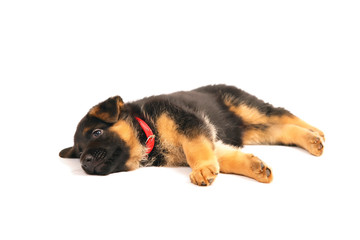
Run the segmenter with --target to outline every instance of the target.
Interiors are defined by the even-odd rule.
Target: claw
[[[268,167],[266,170],[266,174],[268,178],[271,174],[271,171]]]

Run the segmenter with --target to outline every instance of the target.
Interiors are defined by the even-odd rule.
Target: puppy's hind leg
[[[302,128],[304,128],[312,132],[320,137],[322,141],[325,141],[325,136],[323,132],[317,128],[311,125],[299,118],[293,115],[289,115],[287,116],[283,116],[277,120],[281,124],[290,124],[298,126]]]
[[[272,144],[291,145],[295,145],[300,147],[306,150],[310,153],[316,156],[321,156],[323,152],[324,148],[324,140],[320,133],[314,131],[314,130],[302,127],[298,125],[292,124],[272,124],[274,123],[266,125],[263,129],[253,128],[249,128],[245,131],[243,139],[244,144]]]

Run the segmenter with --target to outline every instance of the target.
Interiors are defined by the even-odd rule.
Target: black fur
[[[244,104],[252,108],[256,108],[260,112],[268,116],[275,116],[290,115],[291,113],[287,110],[283,108],[276,108],[272,105],[263,101],[252,95],[244,91],[233,86],[221,85],[214,86],[207,86],[199,88],[193,91],[198,91],[207,93],[211,93],[221,99],[221,101],[227,98],[231,101],[234,106]]]

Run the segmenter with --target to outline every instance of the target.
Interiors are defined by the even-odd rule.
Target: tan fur
[[[200,136],[194,139],[190,139],[178,133],[176,123],[169,117],[165,113],[157,120],[157,126],[160,134],[160,138],[163,146],[169,150],[166,158],[169,165],[177,165],[181,164],[185,156],[187,162],[193,171],[190,176],[191,181],[198,185],[210,185],[214,180],[219,170],[223,173],[232,173],[247,176],[260,182],[267,183],[271,182],[273,178],[272,170],[267,166],[258,158],[251,154],[247,154],[240,151],[240,149],[218,142],[214,143],[205,137]],[[248,127],[244,133],[243,140],[244,144],[275,144],[280,143],[288,145],[295,144],[305,149],[314,155],[319,156],[323,153],[323,146],[324,136],[322,132],[293,115],[273,116],[269,117],[255,109],[245,105],[235,106],[229,105],[229,109],[241,117],[247,126],[261,124],[265,125],[264,129],[260,129]]]
[[[251,130],[245,131],[243,138],[244,143],[249,145],[254,144],[275,144],[296,145],[303,148],[312,154],[318,156],[322,155],[324,143],[324,139],[319,133],[303,127],[293,124],[271,124],[269,128],[264,131],[258,130]]]
[[[129,170],[133,170],[138,169],[140,165],[139,161],[146,157],[146,147],[145,147],[141,144],[136,136],[135,130],[134,130],[133,126],[126,121],[124,120],[120,120],[109,129],[109,131],[116,133],[122,140],[126,142],[126,143],[130,149],[130,155],[129,159],[126,164]]]
[[[225,173],[240,174],[254,179],[260,182],[265,183],[269,183],[273,180],[273,175],[271,169],[264,164],[260,159],[251,154],[244,153],[239,149],[230,145],[226,145],[221,142],[217,142],[215,146],[216,146],[215,152],[219,162],[220,166],[220,172]]]
[[[120,99],[119,97],[115,97],[111,99],[115,99],[116,103],[116,111],[114,112],[105,112],[101,110],[100,105],[95,106],[89,111],[89,115],[96,117],[106,122],[113,123],[114,123],[117,121],[120,114],[121,109],[123,108],[124,104]]]
[[[164,154],[167,163],[166,166],[180,166],[186,164],[186,157],[183,150],[181,146],[181,142],[183,141],[184,137],[177,132],[176,127],[177,129],[175,122],[169,117],[165,113],[157,119],[156,124],[158,130],[159,136],[157,136],[160,140],[161,148],[165,150],[167,154]]]
[[[89,115],[96,117],[106,122],[114,122],[117,120],[115,119],[107,112],[101,112],[99,107],[97,106],[94,107],[89,111]]]
[[[243,142],[245,145],[258,144],[275,144],[296,145],[303,148],[316,156],[322,155],[325,138],[323,132],[305,122],[297,117],[293,115],[271,116],[267,116],[256,109],[245,105],[233,106],[230,101],[225,101],[225,104],[230,108],[228,109],[241,117],[245,124],[247,126],[243,136]],[[260,124],[264,124],[264,129],[251,128],[251,125],[257,125]]]
[[[183,141],[183,148],[189,165],[192,169],[192,173],[190,175],[191,182],[198,185],[206,186],[212,184],[219,172],[219,164],[216,157],[213,143],[208,139],[202,136],[198,137],[199,138]]]
[[[177,131],[176,123],[169,117],[165,114],[162,114],[157,120],[156,124],[159,134],[160,141],[162,142],[162,147],[167,149],[165,156],[168,165],[184,165],[184,160],[193,170],[190,176],[192,182],[198,185],[210,185],[214,180],[219,171],[219,166],[216,158],[212,141],[203,136],[200,136],[194,139],[190,139]]]
[[[275,117],[270,118],[265,115],[261,113],[256,109],[255,108],[251,108],[247,105],[243,105],[235,106],[228,102],[224,102],[229,108],[229,110],[233,112],[237,115],[241,117],[245,124],[264,124],[273,122],[277,120],[277,118]]]

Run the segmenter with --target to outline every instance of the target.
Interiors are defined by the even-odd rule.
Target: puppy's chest
[[[165,141],[160,141],[158,148],[159,153],[159,157],[162,158],[162,163],[161,165],[170,167],[173,166],[188,166],[186,159],[186,157],[182,147],[174,144],[168,141],[164,140]]]
[[[176,135],[169,136],[170,131],[168,129],[163,132],[155,132],[155,145],[153,151],[148,155],[143,158],[140,162],[140,167],[153,166],[162,166],[166,167],[179,166],[188,166],[187,160],[181,144],[178,140],[179,136],[174,136]]]
[[[156,153],[154,157],[159,159],[154,159],[154,165],[165,166],[187,166],[186,156],[185,155],[182,147],[181,140],[185,137],[179,133],[177,129],[177,125],[172,118],[171,118],[166,114],[162,114],[156,121],[156,130],[157,128],[155,139],[156,137]]]
[[[188,166],[188,164],[186,160],[186,157],[182,148],[178,146],[174,146],[174,145],[170,143],[165,141],[160,143],[158,141],[157,143],[153,154],[151,154],[140,161],[140,167],[155,166],[173,167],[180,166]]]

